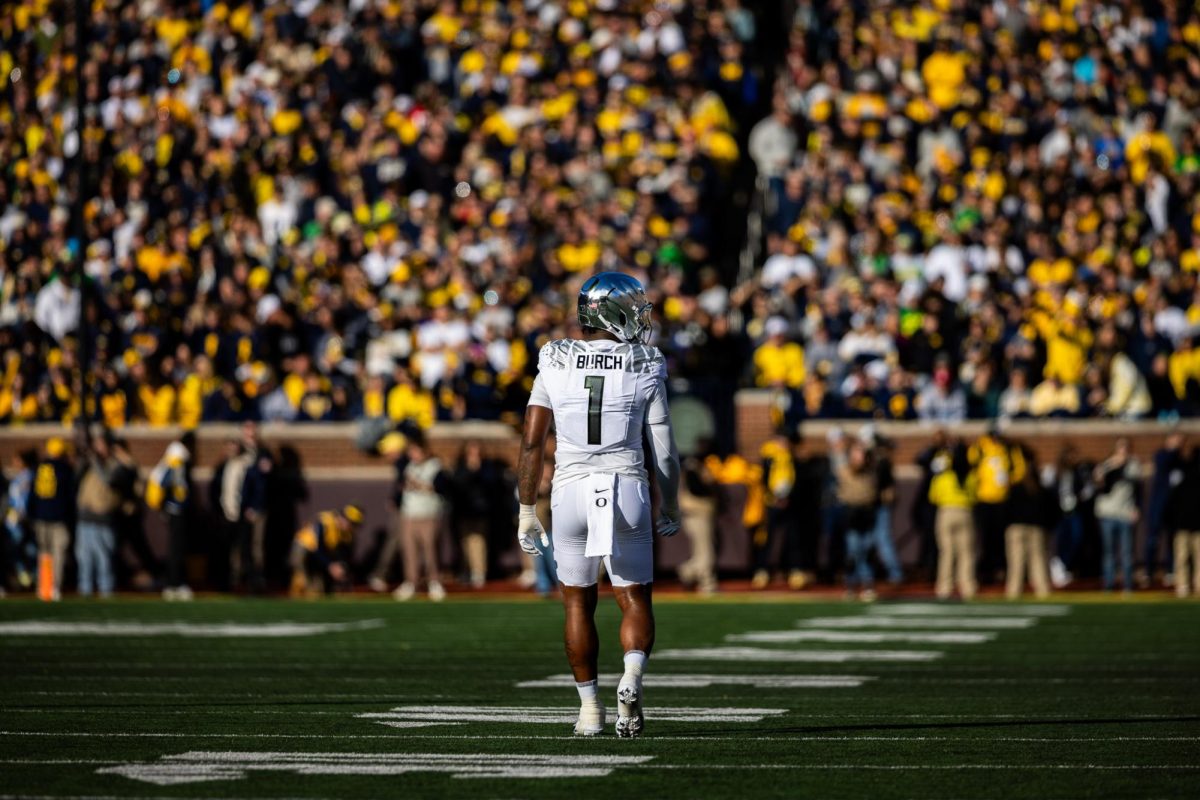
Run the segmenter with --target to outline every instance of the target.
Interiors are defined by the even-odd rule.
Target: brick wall
[[[304,466],[332,470],[386,466],[384,459],[359,449],[356,444],[357,425],[351,424],[317,424],[283,425],[260,425],[260,436],[272,448],[290,447]],[[429,434],[429,442],[433,453],[444,460],[455,460],[464,442],[472,439],[480,442],[486,456],[515,462],[519,440],[513,429],[501,424],[472,422],[455,425],[436,425]],[[148,467],[158,462],[168,444],[182,433],[181,429],[169,428],[156,429],[138,426],[122,430],[138,463]],[[71,436],[59,426],[36,425],[0,430],[0,457],[6,467],[13,453],[27,447],[40,447],[50,435]],[[237,425],[206,425],[197,430],[197,467],[211,467],[219,461],[224,442],[239,435],[240,429]]]
[[[1117,436],[1129,436],[1135,454],[1144,461],[1149,460],[1174,426],[1156,422],[1127,423],[1101,420],[1021,420],[1004,426],[1005,435],[1032,447],[1040,463],[1055,460],[1065,443],[1074,444],[1083,459],[1098,461],[1108,456]],[[738,443],[741,454],[756,459],[760,447],[772,434],[769,391],[747,390],[739,393],[737,400]],[[914,422],[876,423],[878,432],[895,442],[896,464],[910,464],[929,443],[935,426]],[[825,452],[827,432],[840,426],[848,433],[854,434],[866,421],[845,422],[815,421],[802,424],[801,432],[808,446],[816,451]],[[965,423],[948,428],[949,434],[963,437],[969,441],[985,432],[988,423],[979,421]],[[1178,430],[1188,435],[1194,443],[1200,444],[1200,420],[1189,420],[1178,423]]]
[[[1031,446],[1042,462],[1056,458],[1064,443],[1073,442],[1085,459],[1100,460],[1108,454],[1117,435],[1129,436],[1136,454],[1147,460],[1172,428],[1155,422],[1126,423],[1086,420],[1016,421],[1006,428],[1008,435]],[[271,447],[291,447],[305,467],[334,472],[385,466],[383,459],[359,450],[355,442],[357,426],[353,424],[305,424],[297,425],[262,425],[259,432]],[[444,460],[454,460],[466,439],[479,440],[486,455],[515,463],[520,438],[514,430],[500,423],[436,424],[428,436],[433,452]],[[772,434],[768,392],[749,389],[738,394],[739,452],[755,459],[762,444]],[[881,423],[876,429],[896,443],[896,464],[909,464],[928,443],[934,427],[918,423]],[[178,429],[133,427],[123,431],[139,464],[150,466],[157,462],[167,444],[180,434]],[[0,458],[5,468],[12,454],[25,447],[39,447],[50,435],[63,435],[62,427],[36,425],[0,430]],[[197,466],[208,467],[218,462],[223,442],[239,434],[237,425],[208,425],[197,431]],[[824,451],[827,431],[840,424],[821,421],[806,423],[801,430],[811,449]],[[973,422],[955,426],[950,433],[971,439],[983,433],[987,423]],[[1181,423],[1179,429],[1200,443],[1200,419]],[[857,421],[841,423],[847,433],[855,433],[864,423]]]

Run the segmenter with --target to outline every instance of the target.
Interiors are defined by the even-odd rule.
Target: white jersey
[[[611,473],[647,482],[643,448],[644,426],[668,421],[665,360],[657,347],[600,339],[591,341],[562,339],[549,342],[539,352],[538,372],[528,404],[549,408],[553,411],[556,433],[556,448],[554,482],[556,486],[575,481],[594,473]]]

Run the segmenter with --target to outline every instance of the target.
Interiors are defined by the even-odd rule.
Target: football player
[[[662,536],[673,536],[680,528],[678,500],[679,462],[670,424],[663,357],[657,348],[645,344],[651,329],[650,305],[640,281],[622,273],[602,272],[586,280],[577,299],[582,338],[551,341],[540,350],[538,374],[528,404],[518,469],[520,511],[518,535],[521,548],[532,555],[549,546],[549,537],[534,511],[545,446],[552,420],[556,433],[555,469],[551,495],[555,567],[566,607],[565,646],[582,703],[575,734],[596,735],[605,729],[605,709],[597,697],[598,639],[594,618],[598,597],[598,567],[603,560],[622,614],[620,633],[625,669],[618,688],[617,736],[627,738],[639,736],[643,729],[642,676],[655,636],[651,594],[653,574],[653,528]],[[643,453],[648,452],[660,496],[659,519],[652,526],[651,487]]]

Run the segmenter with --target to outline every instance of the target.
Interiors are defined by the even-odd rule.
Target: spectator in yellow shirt
[[[1093,338],[1091,331],[1076,318],[1060,323],[1046,336],[1046,346],[1047,358],[1044,372],[1045,378],[1057,378],[1062,384],[1075,385],[1080,382],[1088,362],[1088,357]]]
[[[945,110],[955,107],[960,100],[962,87],[966,79],[964,57],[951,51],[946,41],[939,40],[936,51],[928,57],[922,66],[921,75],[928,91],[928,97],[939,108]]]
[[[983,583],[991,582],[1003,568],[1005,536],[1007,525],[1007,504],[1010,488],[1025,477],[1026,465],[1021,450],[1009,443],[994,424],[968,451],[968,461],[973,473],[969,479],[974,481],[974,520],[979,533],[981,546],[979,568]]]
[[[1193,337],[1184,337],[1178,343],[1175,350],[1168,358],[1168,376],[1177,398],[1187,407],[1200,405],[1200,350],[1194,347]]]
[[[948,442],[932,454],[929,464],[930,479],[927,499],[935,510],[935,533],[938,554],[935,592],[939,599],[949,599],[956,586],[963,600],[973,599],[977,589],[975,574],[975,531],[971,477],[966,448],[960,440],[951,446]]]
[[[775,316],[767,320],[764,329],[767,339],[754,351],[755,383],[761,387],[783,389],[799,389],[804,382],[805,374],[804,351],[801,345],[795,342],[787,341],[788,323],[784,318]]]
[[[157,385],[144,384],[138,390],[138,396],[145,421],[152,427],[164,427],[172,424],[174,420],[176,393],[175,387],[169,383],[158,380]]]
[[[431,393],[416,385],[407,368],[398,365],[394,371],[395,384],[389,391],[387,397],[387,415],[395,424],[411,423],[421,430],[426,430],[432,426],[435,414],[433,397]]]

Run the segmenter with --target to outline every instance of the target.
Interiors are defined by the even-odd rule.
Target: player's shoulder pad
[[[666,365],[665,358],[659,348],[638,343],[629,344],[630,350],[630,356],[628,370],[636,374],[666,375]]]
[[[548,342],[539,350],[538,365],[539,371],[550,369],[568,369],[573,342],[565,339],[556,339]]]

